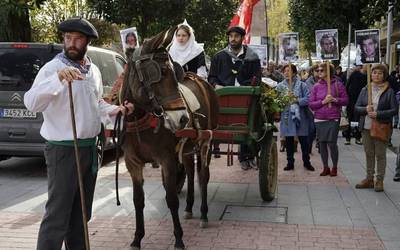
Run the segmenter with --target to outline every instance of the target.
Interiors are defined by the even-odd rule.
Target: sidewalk
[[[400,184],[392,181],[395,159],[395,153],[388,151],[388,164],[384,193],[377,193],[372,190],[356,190],[353,186],[365,176],[363,147],[356,144],[345,146],[341,137],[339,141],[340,159],[340,169],[338,177],[320,177],[321,165],[319,155],[315,149],[311,161],[317,171],[309,172],[302,167],[301,154],[297,152],[295,171],[286,172],[282,171],[286,163],[284,153],[279,153],[279,182],[277,198],[271,203],[262,203],[258,191],[258,172],[252,169],[247,171],[241,170],[236,160],[234,166],[226,167],[226,158],[213,159],[210,167],[211,177],[208,191],[209,209],[209,228],[199,229],[199,195],[196,188],[194,219],[187,221],[181,220],[184,230],[184,241],[188,249],[319,249],[400,249]],[[128,249],[134,233],[134,212],[130,177],[123,165],[120,174],[120,194],[122,206],[115,206],[114,162],[100,169],[96,190],[93,217],[89,225],[92,249]],[[16,190],[7,189],[7,185],[1,185],[0,200],[0,249],[34,249],[38,228],[43,211],[46,198],[46,178],[42,176],[20,180],[1,178],[0,183],[25,182]],[[146,235],[142,242],[143,249],[173,249],[173,235],[169,211],[164,199],[165,193],[160,181],[160,170],[147,166],[144,171],[146,200],[145,215]],[[186,187],[185,186],[180,197],[180,214],[183,215],[185,201]],[[12,200],[6,199],[8,192],[12,192],[16,198]],[[399,132],[395,131],[394,139],[399,137]]]

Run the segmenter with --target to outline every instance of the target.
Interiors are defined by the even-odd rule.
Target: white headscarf
[[[204,49],[196,42],[194,34],[192,27],[188,24],[186,20],[183,23],[179,24],[178,28],[175,33],[174,36],[172,44],[170,48],[169,53],[174,61],[178,63],[182,66],[184,65],[204,51]],[[190,35],[188,40],[186,44],[182,45],[178,42],[176,37],[178,29],[179,30],[180,25],[184,25],[188,26],[190,31]]]

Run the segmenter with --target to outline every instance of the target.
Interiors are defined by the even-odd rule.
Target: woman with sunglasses
[[[319,65],[317,71],[320,79],[312,88],[309,100],[309,106],[314,112],[314,118],[322,163],[323,163],[323,170],[320,174],[320,176],[337,176],[338,158],[339,160],[337,140],[339,129],[339,125],[341,114],[341,107],[348,104],[348,97],[345,88],[340,79],[334,76],[334,69],[333,65],[329,64],[329,72],[332,77],[330,85],[330,95],[328,92],[327,75],[328,63],[323,63]],[[332,171],[329,167],[328,162],[329,155],[328,154],[328,147],[333,164]]]
[[[386,166],[386,150],[388,142],[379,140],[372,137],[371,138],[370,131],[373,120],[383,123],[391,124],[393,117],[398,111],[398,106],[393,89],[389,87],[389,84],[386,80],[388,76],[388,71],[386,66],[382,64],[374,64],[371,69],[372,105],[368,105],[368,90],[365,86],[361,91],[355,106],[355,110],[360,116],[360,129],[362,129],[362,137],[366,159],[366,178],[356,185],[355,187],[359,189],[374,188],[376,192],[380,192],[384,191],[383,183]],[[377,168],[376,180],[374,184],[375,164],[376,161]]]

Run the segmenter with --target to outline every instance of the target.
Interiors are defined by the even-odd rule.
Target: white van
[[[40,128],[43,121],[42,114],[28,111],[24,105],[23,101],[23,97],[26,91],[29,90],[40,68],[62,50],[64,46],[57,44],[23,43],[16,43],[0,42],[0,160],[6,159],[12,156],[42,156],[45,144],[45,140],[40,136]],[[102,75],[104,90],[104,95],[107,95],[111,90],[113,84],[117,78],[123,71],[126,62],[123,56],[115,52],[99,48],[89,46],[88,53],[94,64],[97,65]],[[108,143],[105,148],[111,148],[110,142],[113,140],[107,139]]]

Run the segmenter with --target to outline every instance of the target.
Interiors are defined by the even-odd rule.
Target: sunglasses
[[[315,70],[315,72],[324,72],[324,70],[322,69],[319,69]]]

